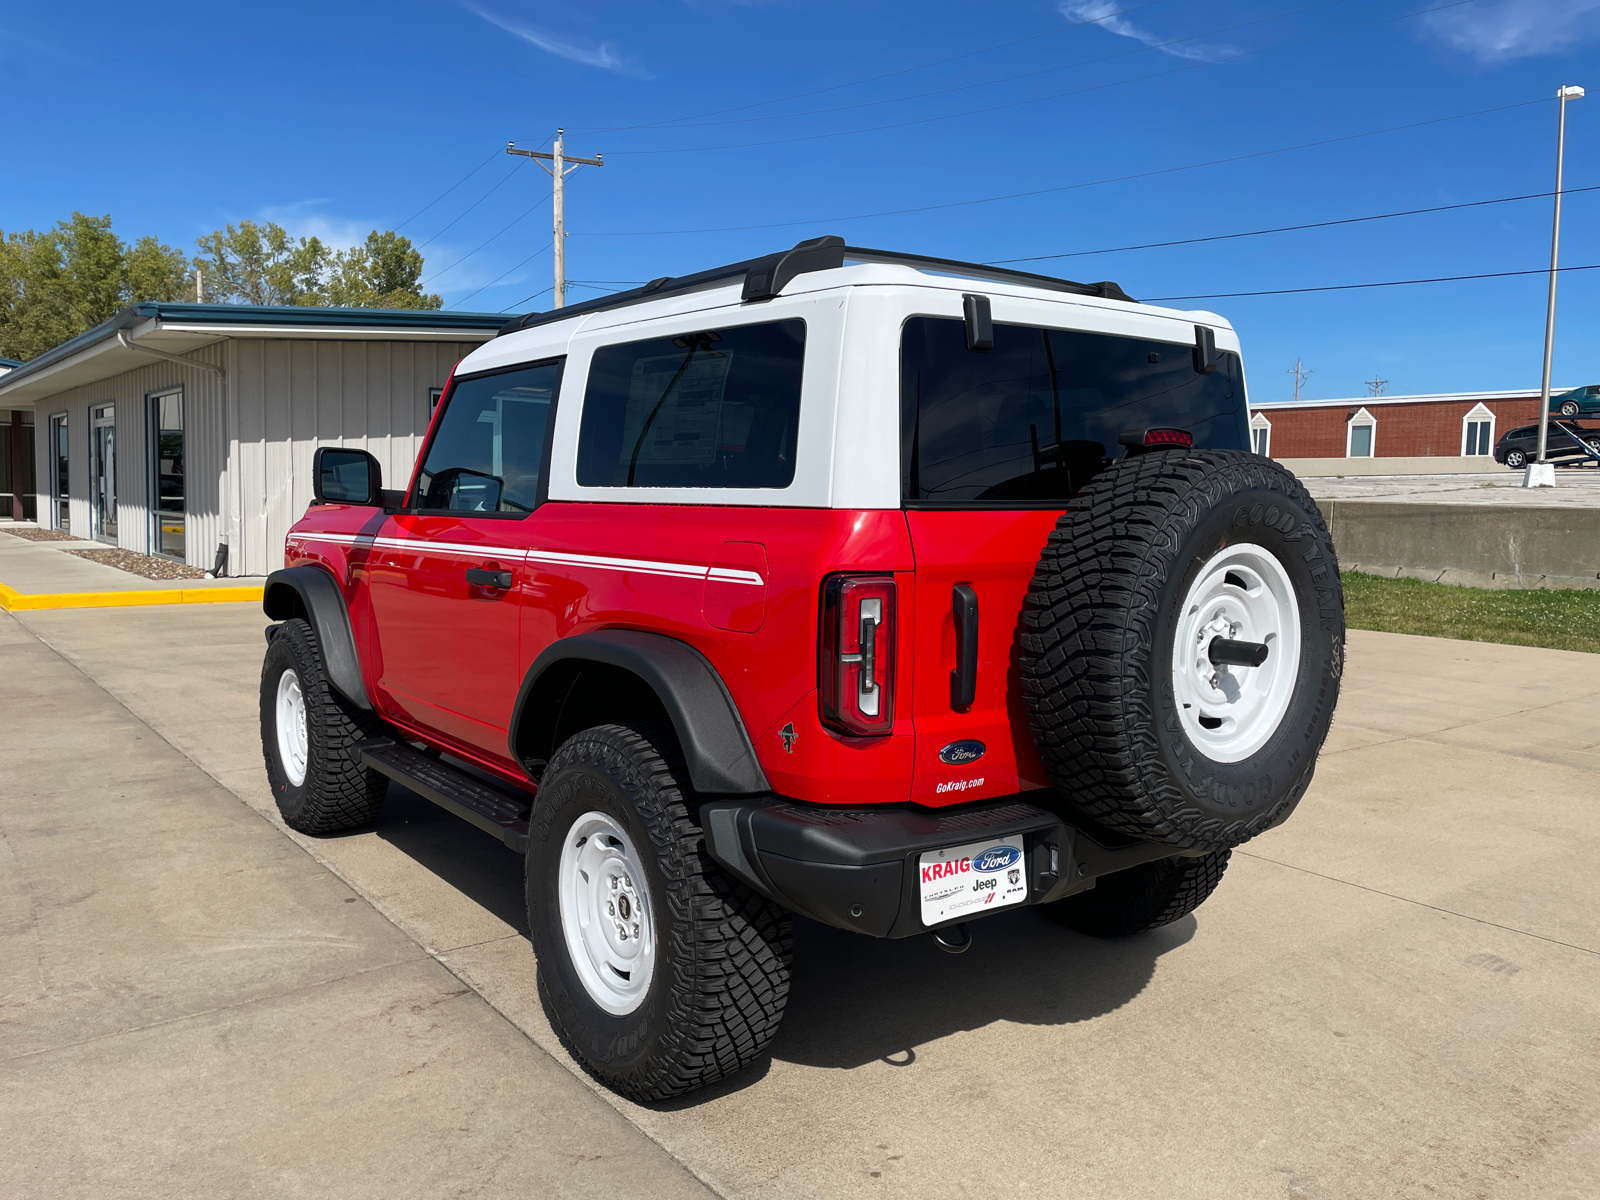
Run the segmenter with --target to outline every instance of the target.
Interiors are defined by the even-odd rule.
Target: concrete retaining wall
[[[1508,469],[1487,456],[1465,457],[1427,457],[1325,458],[1283,458],[1276,460],[1300,477],[1475,474],[1479,473],[1512,474]]]
[[[1600,508],[1436,504],[1358,500],[1321,500],[1318,505],[1327,519],[1342,569],[1489,588],[1600,588]]]

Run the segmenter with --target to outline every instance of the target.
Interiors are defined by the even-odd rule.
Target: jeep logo
[[[986,752],[986,744],[977,740],[961,740],[946,745],[939,751],[939,757],[942,762],[949,765],[964,765],[980,759]]]

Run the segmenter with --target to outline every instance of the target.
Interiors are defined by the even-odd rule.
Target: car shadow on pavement
[[[907,1067],[916,1061],[917,1047],[959,1031],[981,1028],[999,1020],[1036,1025],[1061,1025],[1091,1020],[1133,1001],[1154,976],[1157,958],[1191,940],[1197,927],[1193,915],[1151,933],[1105,941],[1074,933],[1028,908],[972,923],[972,947],[961,956],[944,953],[926,936],[878,941],[797,918],[793,981],[784,1021],[771,1053],[776,1059],[815,1067],[852,1068],[876,1061]]]
[[[522,858],[492,836],[398,784],[392,784],[375,829],[377,835],[475,903],[526,936],[527,930]]]

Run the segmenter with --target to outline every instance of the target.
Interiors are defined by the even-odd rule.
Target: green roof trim
[[[124,307],[106,321],[24,363],[13,364],[13,369],[0,378],[0,387],[8,387],[38,371],[69,358],[95,344],[150,319],[191,326],[215,325],[221,335],[229,326],[281,326],[289,337],[296,328],[384,329],[389,331],[422,330],[499,330],[508,318],[504,313],[478,313],[437,310],[342,308],[283,305],[247,305],[144,301]]]

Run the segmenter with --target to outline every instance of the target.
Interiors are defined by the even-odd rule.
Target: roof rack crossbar
[[[566,319],[690,291],[743,277],[742,300],[756,303],[778,296],[786,285],[802,274],[838,268],[851,261],[902,265],[948,273],[955,276],[1021,284],[1047,290],[1137,303],[1112,281],[1088,284],[1006,268],[900,252],[851,247],[835,235],[798,242],[792,249],[679,277],[660,277],[640,287],[544,312],[535,312],[512,318],[499,330],[502,335]]]

